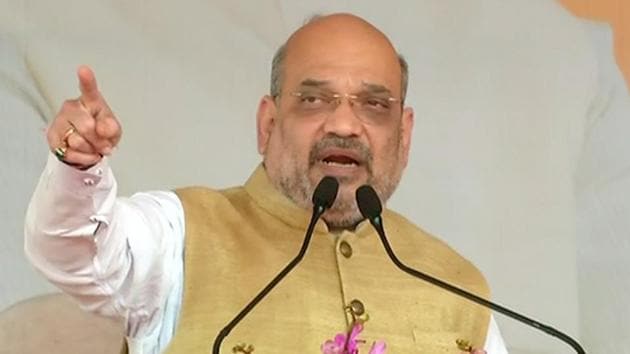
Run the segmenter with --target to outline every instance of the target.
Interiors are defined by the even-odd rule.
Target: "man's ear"
[[[407,166],[410,148],[411,142],[412,133],[414,122],[414,110],[410,107],[405,107],[403,111],[401,123],[401,146],[403,167]]]
[[[257,147],[259,154],[264,155],[266,151],[275,121],[277,110],[274,98],[266,94],[260,101],[257,112]]]

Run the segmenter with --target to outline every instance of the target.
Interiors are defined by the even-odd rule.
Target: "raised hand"
[[[96,164],[105,155],[110,155],[120,140],[122,133],[121,126],[98,89],[97,83],[93,72],[88,66],[80,66],[77,71],[78,78],[81,95],[76,99],[66,100],[47,131],[47,138],[50,150],[62,161],[77,168],[84,169]]]

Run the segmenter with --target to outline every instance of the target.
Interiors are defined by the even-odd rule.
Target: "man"
[[[340,184],[337,199],[315,228],[313,240],[304,261],[251,312],[224,341],[223,348],[235,352],[288,353],[344,350],[329,348],[336,333],[361,332],[358,342],[354,336],[343,341],[358,344],[360,352],[367,352],[374,341],[381,339],[392,353],[461,352],[455,341],[468,341],[472,351],[486,348],[489,353],[506,352],[489,311],[403,274],[391,264],[370,225],[364,221],[355,203],[355,190],[365,183],[372,185],[383,202],[391,196],[407,163],[414,112],[404,106],[408,68],[384,34],[362,19],[345,13],[315,18],[293,34],[274,56],[270,94],[261,99],[257,115],[258,149],[264,160],[244,186],[217,192],[206,188],[187,188],[171,192],[140,193],[128,199],[116,198],[116,184],[105,157],[112,154],[121,137],[122,129],[97,87],[94,75],[88,67],[79,68],[80,98],[66,101],[47,132],[48,141],[52,154],[31,203],[26,220],[26,251],[33,264],[60,288],[74,296],[87,310],[125,319],[129,353],[187,353],[208,352],[218,331],[297,253],[309,218],[313,189],[323,176],[335,176]],[[385,211],[384,220],[392,245],[406,263],[484,296],[489,296],[487,285],[477,269],[443,243],[421,231],[396,213]]]

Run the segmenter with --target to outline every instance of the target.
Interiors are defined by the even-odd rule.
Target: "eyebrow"
[[[392,91],[385,86],[380,84],[369,83],[364,81],[361,85],[363,90],[368,93],[373,94],[380,94],[384,93],[392,95]],[[307,78],[300,83],[300,86],[303,87],[320,88],[330,86],[331,81],[327,80],[320,80],[309,78]]]
[[[317,88],[326,86],[330,85],[330,81],[326,80],[319,80],[308,78],[300,82],[300,86],[310,87],[314,87]]]
[[[386,93],[390,95],[391,97],[392,93],[391,90],[387,88],[387,87],[383,85],[364,82],[362,82],[362,86],[367,92],[375,94]]]

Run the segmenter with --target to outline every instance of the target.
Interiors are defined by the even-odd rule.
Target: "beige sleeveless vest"
[[[370,224],[364,221],[354,232],[345,231],[339,235],[330,234],[321,220],[317,225],[305,259],[224,339],[221,353],[246,353],[237,347],[253,347],[253,354],[321,353],[320,345],[348,328],[350,317],[346,307],[354,300],[359,300],[369,317],[360,336],[366,343],[360,347],[360,353],[367,353],[374,340],[385,340],[390,354],[428,353],[460,353],[455,343],[457,339],[469,340],[477,349],[483,347],[490,317],[489,311],[403,273],[392,265]],[[210,353],[216,334],[298,253],[311,213],[297,207],[272,186],[263,168],[259,167],[243,187],[219,191],[196,187],[177,190],[184,207],[186,223],[184,294],[178,329],[166,353],[177,354]],[[388,211],[383,214],[384,224],[391,244],[401,259],[409,265],[487,298],[489,294],[485,280],[476,268],[441,241],[423,232],[398,214]]]

